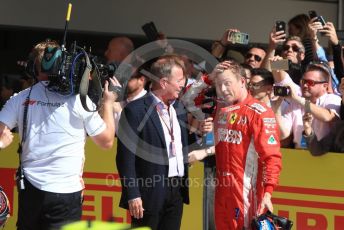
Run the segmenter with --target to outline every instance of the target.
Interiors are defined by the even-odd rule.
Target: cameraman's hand
[[[5,148],[12,143],[13,139],[13,135],[9,128],[6,126],[2,124],[3,128],[2,126],[3,129],[0,136],[0,149]]]
[[[109,81],[106,81],[104,86],[103,99],[103,103],[105,104],[109,103],[112,107],[112,103],[116,100],[118,96],[117,93],[113,92],[114,91],[109,91],[109,84],[112,84],[114,86],[120,86],[120,84],[116,78],[114,77],[110,78],[109,77]]]

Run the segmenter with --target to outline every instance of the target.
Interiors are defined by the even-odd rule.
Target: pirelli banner
[[[279,215],[287,217],[295,222],[293,229],[304,230],[312,230],[316,229],[323,230],[344,230],[344,155],[335,153],[327,154],[320,157],[314,157],[307,151],[288,149],[282,149],[283,159],[283,168],[279,186],[273,194],[274,212]],[[112,150],[106,151],[101,150],[89,140],[86,147],[86,158],[84,176],[86,189],[83,210],[83,220],[109,221],[130,224],[130,215],[124,210],[118,207],[121,190],[119,178],[115,166],[115,145]],[[17,144],[13,143],[10,147],[0,152],[0,184],[4,189],[10,200],[11,206],[11,216],[4,229],[9,230],[15,229],[16,215],[18,206],[17,193],[14,174],[18,163],[18,157],[16,152]],[[203,183],[203,163],[197,163],[190,168],[190,192],[191,204],[185,206],[182,223],[182,230],[195,229],[202,229],[202,208],[203,186],[207,183]]]

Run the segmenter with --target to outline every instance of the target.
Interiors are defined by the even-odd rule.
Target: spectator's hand
[[[272,75],[273,73],[275,83],[277,83],[281,81],[283,81],[283,78],[284,80],[286,74],[285,70],[281,69],[275,69],[273,70],[271,69]],[[272,56],[274,57],[269,58],[269,63],[270,69],[271,67],[272,63],[278,61],[283,60],[283,58],[281,56],[277,55],[276,56]]]
[[[137,219],[143,218],[143,213],[144,211],[142,203],[142,199],[141,198],[137,198],[132,200],[131,200],[127,203],[129,203],[129,209],[130,215]]]
[[[286,38],[286,33],[284,31],[280,31],[276,32],[276,27],[274,26],[270,34],[269,41],[269,45],[270,47],[275,49],[277,46],[279,44],[284,42]]]
[[[311,127],[313,119],[313,117],[311,113],[305,113],[303,116],[303,123],[305,135],[307,136],[311,135],[312,131],[312,127]]]
[[[289,98],[290,98],[295,101],[300,103],[304,100],[303,97],[298,94],[298,91],[294,86],[287,84],[283,86],[285,86],[288,87],[290,92],[288,96],[286,97]]]
[[[275,114],[276,113],[278,112],[281,113],[281,106],[284,99],[283,97],[277,96],[275,96],[275,95],[271,97],[271,107]]]
[[[276,55],[274,56],[270,58],[269,57],[270,67],[272,63],[278,61],[283,60],[283,57],[279,56],[280,55]],[[283,70],[272,70],[272,72],[278,72]]]
[[[6,125],[0,136],[0,141],[2,142],[2,146],[0,148],[5,148],[12,143],[13,139],[13,135],[9,128]]]
[[[267,192],[265,192],[264,196],[260,205],[259,212],[258,210],[258,215],[262,215],[264,213],[265,209],[267,209],[271,212],[273,212],[273,206],[271,200],[271,194]]]
[[[206,118],[203,122],[202,120],[200,123],[199,129],[202,133],[206,134],[204,133],[208,133],[212,131],[213,131],[213,118],[211,117]]]
[[[278,61],[279,60],[283,60],[283,57],[279,56],[280,55],[276,55],[273,57],[269,58],[270,62]]]
[[[196,162],[197,161],[203,160],[207,155],[206,151],[204,150],[206,149],[198,149],[200,150],[195,150],[189,153],[188,156],[188,163],[192,164]]]
[[[319,29],[319,33],[320,32],[324,34],[324,36],[328,37],[332,45],[337,45],[339,42],[338,36],[337,35],[336,30],[332,22],[327,22],[325,26],[324,25],[323,29]]]
[[[222,44],[226,46],[230,44],[232,44],[232,42],[230,41],[228,41],[228,37],[231,32],[241,32],[237,29],[233,28],[229,29],[227,29],[224,33],[220,41],[221,43]]]
[[[317,34],[318,30],[323,29],[323,28],[322,24],[318,21],[317,22],[317,18],[314,18],[310,20],[308,25],[310,33],[311,38],[317,39],[315,38],[317,38]]]
[[[158,37],[156,41],[159,46],[163,49],[164,49],[166,53],[173,53],[173,48],[168,42],[167,38],[165,34],[161,32],[159,32],[158,35]]]

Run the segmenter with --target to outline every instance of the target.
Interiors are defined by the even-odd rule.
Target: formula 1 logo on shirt
[[[34,105],[45,107],[45,106],[48,107],[59,107],[63,106],[63,104],[58,102],[47,102],[32,100],[25,100],[25,102],[21,105],[25,106]]]

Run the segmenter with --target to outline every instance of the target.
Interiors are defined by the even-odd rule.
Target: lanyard
[[[162,119],[162,120],[166,127],[171,138],[170,148],[171,152],[171,153],[174,157],[176,153],[175,147],[173,129],[173,121],[172,114],[171,112],[169,116],[167,109],[165,109],[163,103],[158,103],[157,106],[157,110],[159,114]]]

